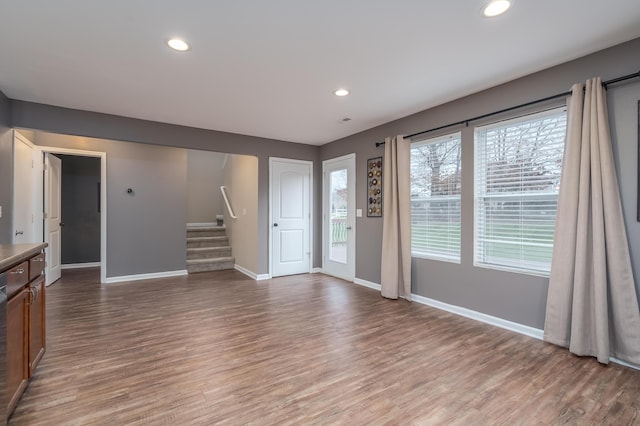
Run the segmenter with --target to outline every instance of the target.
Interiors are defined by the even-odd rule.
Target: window
[[[566,128],[566,109],[561,108],[477,128],[475,134],[475,265],[548,275],[550,269],[558,194]]]
[[[412,256],[423,257],[456,262],[460,263],[460,211],[461,141],[460,133],[413,143],[411,144],[411,202]]]

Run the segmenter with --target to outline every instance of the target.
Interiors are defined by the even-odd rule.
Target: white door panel
[[[271,252],[271,276],[279,276],[310,272],[310,188],[311,166],[309,162],[297,162],[272,159],[270,163],[271,195],[271,239],[272,243]]]
[[[323,269],[325,273],[352,281],[355,275],[355,153],[323,162]]]
[[[291,229],[289,230],[280,230],[280,261],[287,263],[304,261],[305,254],[304,239],[304,229]]]
[[[46,286],[59,279],[61,275],[61,224],[62,220],[61,215],[61,171],[62,165],[60,159],[51,154],[47,153],[45,156],[45,164],[44,181],[45,189],[44,193],[45,215],[44,226],[45,236],[45,240],[48,244],[46,251]]]
[[[12,234],[14,243],[34,243],[42,241],[42,235],[36,237],[34,228],[35,212],[35,208],[34,185],[35,181],[34,172],[34,151],[30,143],[16,133],[14,135],[14,155],[13,162],[14,170],[13,175],[14,183],[13,206],[13,230]]]

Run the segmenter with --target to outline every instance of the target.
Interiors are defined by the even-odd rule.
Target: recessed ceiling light
[[[180,51],[186,51],[190,49],[190,46],[184,41],[180,39],[174,38],[167,41],[168,46],[175,50]]]
[[[509,0],[493,0],[484,7],[483,12],[484,16],[489,17],[494,17],[500,15],[504,13],[509,9],[511,4]]]
[[[341,88],[334,91],[334,94],[337,96],[342,97],[346,96],[350,94],[349,90]]]

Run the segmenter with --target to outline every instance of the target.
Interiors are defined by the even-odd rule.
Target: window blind
[[[461,165],[460,132],[446,136],[412,143],[411,150],[411,198],[412,256],[423,257],[458,262],[460,261],[460,187]]]
[[[550,270],[558,194],[566,129],[566,108],[561,108],[477,128],[475,134],[475,241],[474,264],[547,274]]]

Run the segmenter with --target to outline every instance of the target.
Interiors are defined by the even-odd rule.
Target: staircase
[[[234,269],[235,260],[232,256],[232,252],[226,234],[225,226],[191,227],[187,226],[187,271],[190,273],[230,269]]]

